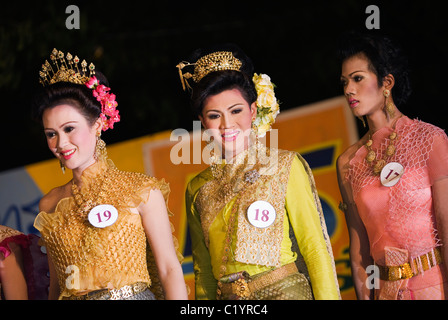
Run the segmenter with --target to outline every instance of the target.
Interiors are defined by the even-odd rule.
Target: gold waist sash
[[[294,273],[299,272],[295,264],[296,263],[290,263],[267,273],[256,278],[252,280],[242,277],[233,282],[229,283],[222,283],[221,292],[224,294],[234,294],[240,297],[245,298],[249,297],[252,293],[262,289]]]
[[[439,246],[433,250],[427,253],[413,259],[409,262],[400,265],[394,266],[385,266],[377,265],[379,269],[380,273],[380,280],[392,281],[408,279],[422,272],[422,271],[426,271],[433,267],[442,263],[442,259],[440,250]]]
[[[80,296],[71,296],[67,299],[72,300],[125,300],[146,290],[149,288],[147,284],[142,282],[138,282],[133,284],[124,286],[118,289],[113,289],[109,290],[107,289],[94,291]]]

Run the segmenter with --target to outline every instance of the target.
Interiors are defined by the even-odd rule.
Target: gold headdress
[[[91,90],[93,95],[101,104],[101,112],[100,117],[103,123],[102,130],[113,129],[114,123],[119,122],[120,118],[119,112],[117,108],[116,96],[108,91],[111,89],[107,87],[99,82],[95,75],[95,67],[93,63],[90,64],[87,72],[87,63],[84,59],[81,63],[81,72],[78,67],[80,59],[76,56],[74,57],[68,52],[64,58],[64,52],[53,49],[50,58],[52,62],[52,66],[47,59],[42,66],[42,70],[39,73],[40,77],[39,81],[44,87],[59,82],[68,82],[87,86]]]
[[[183,89],[185,92],[186,86],[191,89],[187,80],[191,78],[197,83],[205,76],[212,72],[226,70],[231,70],[240,71],[242,66],[242,62],[234,56],[232,52],[228,51],[217,51],[199,58],[196,63],[180,62],[177,66]],[[269,76],[262,74],[259,75],[255,73],[252,78],[257,94],[257,116],[253,123],[254,131],[258,137],[264,137],[271,128],[279,112],[279,104],[275,96],[274,87]],[[194,73],[192,74],[189,72],[183,73],[182,69],[188,66],[194,66]]]
[[[239,59],[235,58],[232,52],[226,51],[218,51],[204,56],[198,59],[196,63],[182,62],[176,66],[179,70],[179,74],[182,84],[183,90],[186,90],[186,86],[191,88],[187,80],[192,78],[194,82],[198,83],[201,79],[210,73],[215,71],[230,70],[240,71],[242,63]],[[194,66],[194,72],[192,75],[190,72],[182,73],[182,69],[187,66]]]
[[[81,63],[81,72],[77,66],[80,60],[77,56],[73,57],[69,52],[64,58],[64,52],[53,49],[50,58],[52,62],[52,66],[47,59],[42,66],[42,70],[39,72],[40,78],[39,82],[44,86],[53,84],[59,82],[69,82],[77,84],[85,84],[95,72],[95,67],[92,62],[89,66],[89,73],[87,73],[87,63],[84,59]]]

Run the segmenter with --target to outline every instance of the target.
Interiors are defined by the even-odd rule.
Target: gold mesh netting
[[[166,183],[139,173],[126,172],[118,170],[109,159],[98,163],[84,171],[81,195],[90,208],[105,203],[113,205],[119,212],[117,221],[112,225],[106,228],[95,228],[88,221],[87,214],[88,210],[81,210],[74,197],[64,198],[58,204],[54,213],[48,214],[42,211],[36,219],[35,226],[41,233],[49,254],[55,266],[59,282],[61,297],[82,294],[93,290],[119,288],[123,286],[138,282],[147,283],[158,299],[164,298],[153,256],[147,241],[140,215],[131,212],[130,209],[138,206],[142,201],[147,202],[151,189],[159,189],[168,203],[169,187]],[[79,286],[67,285],[67,278],[73,269],[79,270]],[[173,237],[174,243],[177,251],[178,246],[177,240]],[[179,260],[182,261],[182,255],[177,252]]]

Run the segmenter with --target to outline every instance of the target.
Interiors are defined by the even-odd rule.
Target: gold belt
[[[80,296],[70,296],[69,299],[72,300],[120,300],[125,299],[144,291],[148,288],[148,284],[141,282],[137,282],[137,283],[129,285],[124,286],[118,289],[113,289],[109,290],[107,289],[94,291]]]
[[[416,258],[413,259],[409,262],[396,266],[385,266],[377,265],[379,269],[380,273],[380,280],[392,281],[408,279],[420,273],[419,269],[420,270],[426,271],[435,266],[442,263],[442,259],[440,250],[439,246],[433,250]],[[414,274],[413,270],[417,270]],[[418,266],[421,265],[421,268]]]
[[[295,264],[296,263],[290,263],[279,268],[273,270],[254,279],[250,279],[248,280],[241,278],[231,283],[223,283],[220,291],[224,294],[234,294],[240,297],[247,298],[253,293],[286,277],[294,273],[299,272]]]

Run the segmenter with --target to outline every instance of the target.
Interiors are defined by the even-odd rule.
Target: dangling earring
[[[59,160],[60,167],[62,171],[63,174],[65,174],[65,169],[66,169],[64,164],[63,164],[61,160]]]
[[[363,116],[359,116],[358,118],[362,123],[364,128],[366,128],[366,124]]]
[[[94,157],[96,161],[102,160],[106,158],[107,156],[106,143],[101,138],[101,133],[97,133],[96,137],[97,137],[96,145],[95,150]]]
[[[389,101],[386,105],[386,111],[388,114],[390,118],[394,118],[395,114],[395,106],[393,102],[391,101]]]
[[[206,143],[206,144],[205,148],[210,151],[214,149],[215,145],[215,143],[213,135],[210,134],[208,130],[204,130],[203,135],[204,139]]]
[[[251,125],[250,136],[250,141],[254,143],[256,143],[257,142],[259,137],[258,134],[258,128],[256,124],[255,125],[255,120],[254,118]]]
[[[390,90],[386,89],[383,92],[384,97],[386,98],[386,102],[385,109],[386,113],[389,117],[391,120],[395,115],[395,106],[393,102],[391,100],[387,101],[389,96],[390,96]]]

